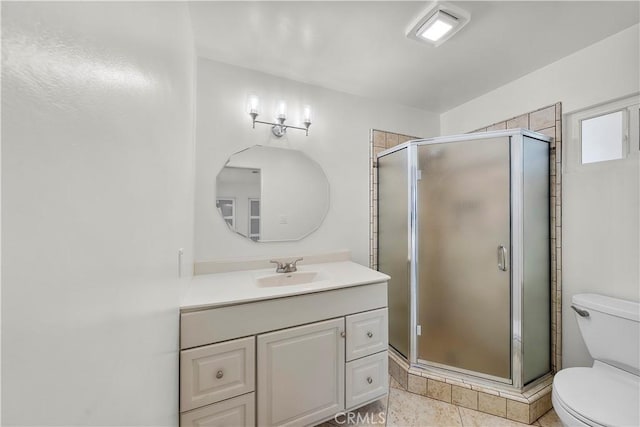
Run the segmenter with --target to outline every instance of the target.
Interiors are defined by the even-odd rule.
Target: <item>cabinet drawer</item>
[[[240,339],[182,351],[180,357],[180,410],[185,411],[253,391],[255,383],[255,341],[254,337]]]
[[[255,393],[250,393],[183,413],[180,416],[180,427],[198,427],[202,426],[213,427],[222,427],[235,426],[239,427],[248,426],[255,426]]]
[[[387,350],[388,344],[388,323],[387,308],[357,314],[346,317],[346,360],[349,361],[382,351]]]
[[[346,410],[354,409],[363,404],[388,394],[388,357],[387,350],[379,353],[346,363],[346,389],[345,404]]]

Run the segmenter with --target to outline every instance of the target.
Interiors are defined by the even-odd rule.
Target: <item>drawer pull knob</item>
[[[371,384],[372,384],[373,380],[371,377],[368,377],[367,380],[368,383]]]
[[[370,339],[371,338],[373,337],[373,333],[369,331],[368,333],[367,331],[367,335]]]
[[[340,335],[342,338],[346,337],[346,332],[342,331],[340,334]]]
[[[216,374],[216,378],[219,379],[223,378],[223,374],[224,375],[222,370],[218,370]]]

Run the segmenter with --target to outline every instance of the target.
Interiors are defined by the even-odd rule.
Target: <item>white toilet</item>
[[[576,367],[564,369],[557,373],[553,381],[552,398],[553,406],[564,426],[640,426],[640,304],[595,294],[578,294],[573,297],[571,306],[575,312],[580,330],[589,352],[595,361],[592,367]]]

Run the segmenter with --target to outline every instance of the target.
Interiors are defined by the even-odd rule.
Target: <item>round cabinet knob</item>
[[[220,371],[217,371],[216,376],[217,379],[221,379],[223,376],[224,375],[222,370],[218,370]]]
[[[368,333],[367,331],[367,335],[370,339],[371,338],[373,337],[373,333],[369,331]]]
[[[370,385],[373,381],[374,380],[370,377],[367,377],[367,381]]]
[[[344,338],[345,336],[346,338],[346,332],[342,331],[340,334],[340,336]]]

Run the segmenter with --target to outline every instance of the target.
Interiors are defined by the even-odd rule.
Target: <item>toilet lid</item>
[[[569,368],[560,371],[554,376],[553,386],[556,395],[562,402],[565,408],[584,419],[588,424],[606,426],[640,426],[640,378],[632,374],[613,368]]]

